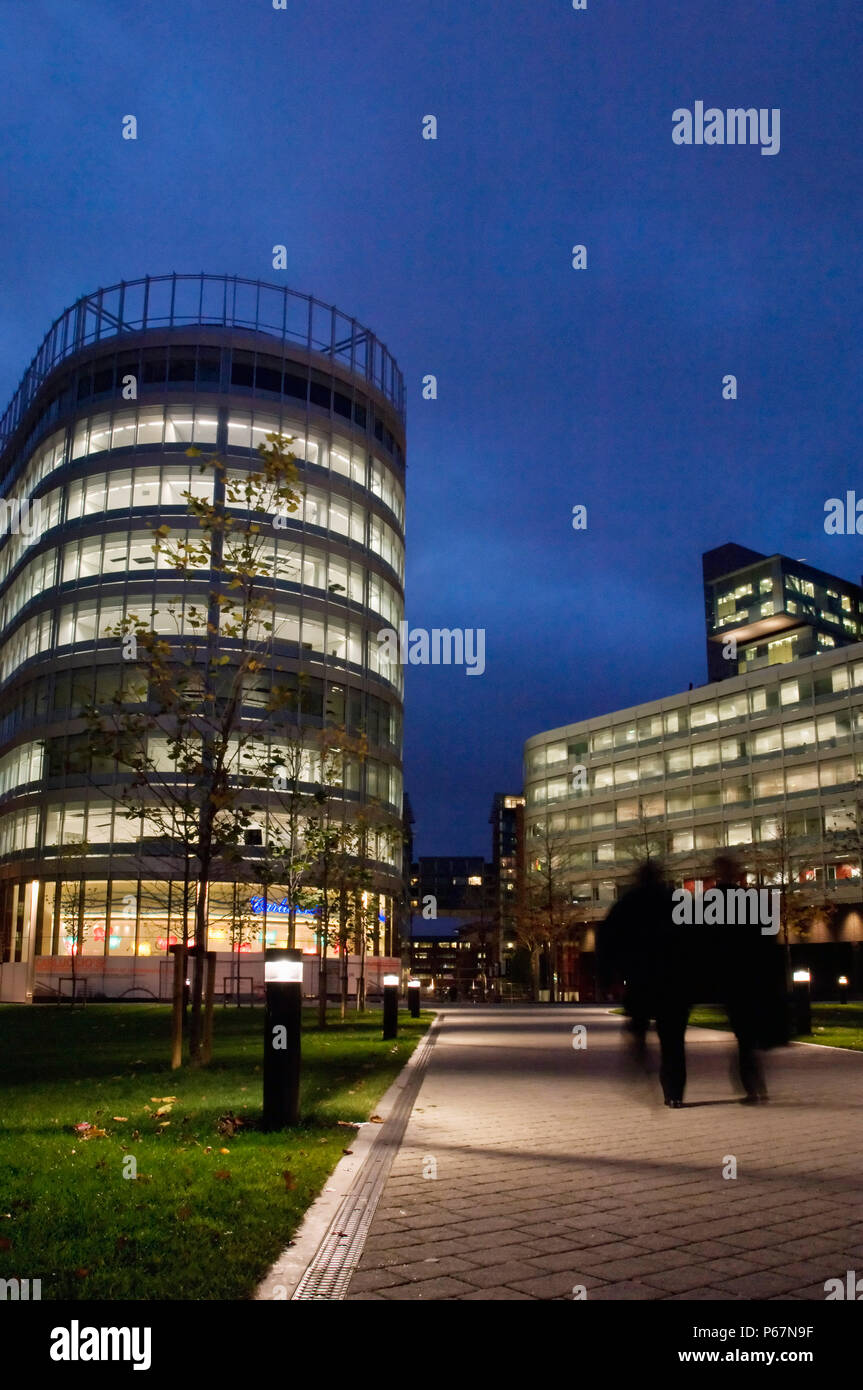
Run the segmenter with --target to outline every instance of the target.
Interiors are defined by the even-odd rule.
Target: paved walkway
[[[622,1020],[600,1008],[516,1009],[501,1007],[447,1009],[422,1084],[348,1291],[350,1300],[572,1300],[574,1286],[583,1285],[588,1299],[824,1300],[824,1280],[863,1270],[863,1054],[796,1045],[767,1057],[771,1102],[764,1107],[736,1104],[729,1076],[730,1036],[693,1028],[687,1034],[689,1081],[684,1109],[671,1111],[658,1101],[658,1087],[621,1079]],[[572,1047],[574,1024],[587,1025],[587,1050]],[[731,1156],[736,1160],[737,1178],[723,1178]]]

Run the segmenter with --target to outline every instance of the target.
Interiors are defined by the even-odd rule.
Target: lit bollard
[[[268,1131],[280,1130],[299,1123],[299,1103],[303,964],[301,951],[290,949],[267,949],[265,953],[265,981],[266,1003],[263,1078],[263,1130]]]
[[[840,975],[837,981],[839,997],[840,1004],[847,1004],[848,1000],[848,978],[844,975]]]
[[[407,984],[409,1013],[411,1018],[418,1019],[420,1012],[420,980],[409,980]]]
[[[396,1039],[398,1026],[398,993],[400,980],[398,975],[384,975],[383,980],[383,1040]]]
[[[795,1029],[796,1035],[808,1035],[812,1033],[811,1022],[811,1007],[810,994],[811,974],[808,969],[800,969],[793,972],[793,992]]]

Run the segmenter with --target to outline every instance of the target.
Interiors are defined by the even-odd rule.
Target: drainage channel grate
[[[292,1296],[292,1300],[339,1300],[345,1297],[354,1271],[360,1260],[369,1228],[420,1087],[443,1016],[439,1015],[419,1046],[410,1079],[404,1088],[361,1170],[357,1181],[341,1203],[322,1242]]]

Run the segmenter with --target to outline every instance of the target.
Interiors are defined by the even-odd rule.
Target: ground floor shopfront
[[[193,945],[196,883],[189,887],[182,880],[78,878],[0,880],[0,1002],[22,1002],[71,992],[71,976],[84,981],[88,997],[169,999],[173,966],[171,948],[187,937]],[[308,901],[293,913],[283,887],[220,881],[209,885],[207,948],[217,954],[216,995],[235,987],[244,995],[263,987],[263,949],[291,945],[290,937],[304,955],[307,993],[316,993],[322,923],[321,903]],[[365,921],[365,958],[361,961],[353,919],[349,926],[349,977],[351,992],[364,965],[367,991],[374,993],[378,977],[398,969],[398,944],[392,895],[366,891],[351,909]],[[331,975],[340,968],[339,947],[332,940],[339,918],[337,903],[331,903],[329,919]],[[328,993],[338,989],[330,980]]]

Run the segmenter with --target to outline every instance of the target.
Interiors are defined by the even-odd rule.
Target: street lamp
[[[410,1018],[418,1018],[420,1011],[420,991],[421,985],[419,980],[408,980],[408,1001]]]
[[[798,1035],[808,1035],[812,1033],[811,1022],[811,1000],[810,996],[811,972],[806,968],[793,971],[793,993],[795,1017],[795,1030]]]
[[[395,1039],[397,1035],[398,1013],[398,991],[400,980],[397,974],[389,974],[383,976],[383,1040]]]
[[[846,1005],[848,1001],[848,978],[844,975],[839,975],[837,982],[839,989],[839,1002]]]
[[[298,949],[270,949],[265,950],[264,976],[266,999],[263,1081],[263,1127],[265,1131],[279,1130],[297,1124],[299,1117],[299,1101],[303,965],[302,954]]]

